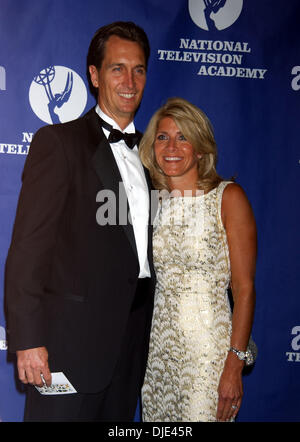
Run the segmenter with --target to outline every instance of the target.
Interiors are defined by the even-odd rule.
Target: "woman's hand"
[[[244,361],[240,361],[234,353],[229,352],[219,384],[218,391],[219,396],[217,412],[217,421],[228,421],[235,418],[240,408],[243,394],[242,377],[242,370],[244,365]]]

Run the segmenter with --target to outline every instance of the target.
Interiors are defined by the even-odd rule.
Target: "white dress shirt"
[[[143,167],[138,154],[138,149],[136,145],[133,149],[128,148],[124,140],[120,140],[119,142],[110,144],[110,146],[122,178],[129,205],[131,218],[128,222],[132,222],[140,267],[139,278],[150,277],[150,269],[147,255],[148,243],[148,230],[149,208],[149,196],[147,183],[144,172]],[[98,104],[95,109],[98,115],[105,121],[116,129],[121,130],[117,123],[108,116],[100,109]],[[122,132],[130,133],[135,132],[135,127],[132,121]],[[105,135],[108,138],[110,132],[104,128],[102,128]]]

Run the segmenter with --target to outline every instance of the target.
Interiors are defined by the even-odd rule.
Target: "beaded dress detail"
[[[228,182],[223,181],[217,187],[206,194],[194,197],[175,197],[162,200],[154,222],[154,262],[157,278],[148,361],[142,395],[144,421],[159,422],[216,421],[219,381],[230,344],[231,328],[231,312],[227,291],[230,280],[230,269],[228,248],[225,231],[221,219],[221,205],[223,192]]]

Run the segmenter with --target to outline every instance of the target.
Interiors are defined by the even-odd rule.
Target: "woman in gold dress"
[[[238,184],[223,180],[216,172],[216,145],[211,125],[207,117],[199,108],[180,98],[172,98],[154,114],[143,137],[140,147],[141,160],[150,172],[154,187],[159,191],[160,203],[154,223],[153,249],[157,281],[148,360],[142,395],[144,421],[174,422],[185,421],[232,421],[238,413],[243,396],[242,369],[251,359],[247,348],[252,326],[255,302],[254,284],[256,252],[256,227],[251,207],[243,190]],[[228,297],[228,286],[232,289],[234,304],[232,313]]]

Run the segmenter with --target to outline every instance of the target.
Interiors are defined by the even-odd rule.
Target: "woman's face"
[[[192,186],[198,180],[198,169],[197,164],[198,160],[201,155],[197,155],[193,147],[185,138],[175,123],[173,119],[169,117],[164,117],[159,123],[156,134],[154,145],[154,150],[156,161],[159,166],[165,175],[171,178],[179,177],[190,178]]]

